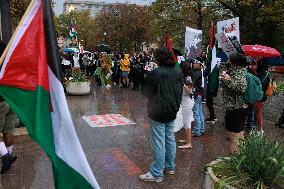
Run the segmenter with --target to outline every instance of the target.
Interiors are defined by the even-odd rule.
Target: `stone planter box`
[[[66,86],[66,92],[71,95],[85,95],[90,93],[90,81],[85,81],[87,82],[68,82]]]
[[[207,167],[205,173],[204,189],[216,189],[217,187],[217,183],[221,180],[219,179],[215,176],[213,172],[212,167]],[[209,164],[209,166],[212,165],[216,164],[221,161],[223,160],[220,159],[218,159],[214,161]],[[223,188],[226,189],[237,189],[231,186],[227,185]]]

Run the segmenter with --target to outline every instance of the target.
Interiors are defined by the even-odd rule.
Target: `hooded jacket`
[[[124,57],[124,58],[120,63],[120,65],[121,71],[125,72],[129,72],[130,71],[130,67],[129,54],[125,54]]]
[[[183,77],[181,71],[176,69],[175,66],[161,66],[152,71],[147,75],[146,80],[144,87],[142,91],[145,96],[148,97],[147,110],[149,118],[158,122],[165,123],[171,122],[176,119],[176,115],[179,109],[181,103],[183,88]]]

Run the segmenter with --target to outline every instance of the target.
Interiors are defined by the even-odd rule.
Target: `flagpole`
[[[47,58],[48,62],[52,62],[56,63],[57,66],[53,65],[49,65],[55,74],[57,76],[58,80],[62,82],[62,72],[60,64],[58,47],[57,40],[55,32],[52,14],[52,10],[50,0],[42,0],[43,2],[43,11],[44,25],[46,45],[48,50],[46,54],[47,54]]]
[[[36,0],[32,0],[29,5],[22,18],[16,29],[8,43],[1,57],[0,58],[0,67],[3,64],[4,58],[7,54],[13,40],[14,40],[15,36],[19,29],[21,25],[24,21],[30,11],[34,4]]]

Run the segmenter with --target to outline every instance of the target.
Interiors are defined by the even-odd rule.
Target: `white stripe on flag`
[[[217,54],[216,49],[216,47],[214,46],[212,50],[212,52],[211,57],[212,55],[211,67],[210,74],[212,71],[218,63],[217,62],[217,57],[216,52]]]
[[[17,27],[20,27],[16,29],[18,30],[18,31],[11,44],[4,61],[0,74],[0,79],[2,78],[5,71],[6,66],[14,50],[18,44],[20,40],[29,26],[34,17],[38,11],[39,8],[41,8],[41,0],[35,0],[35,1],[32,8],[31,9],[21,25]]]
[[[49,78],[50,94],[52,103],[53,111],[51,115],[52,117],[52,125],[53,129],[54,139],[56,154],[71,167],[85,178],[87,182],[96,189],[100,189],[100,188],[96,180],[90,167],[83,151],[75,130],[71,117],[65,96],[62,84],[60,82],[53,73],[49,67],[48,72]]]

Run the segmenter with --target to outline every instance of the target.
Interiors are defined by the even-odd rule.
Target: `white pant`
[[[183,127],[186,129],[191,128],[191,123],[194,121],[193,112],[192,110],[194,105],[194,99],[192,99],[188,96],[184,95],[182,97],[182,101],[181,105],[182,109],[183,123]]]

